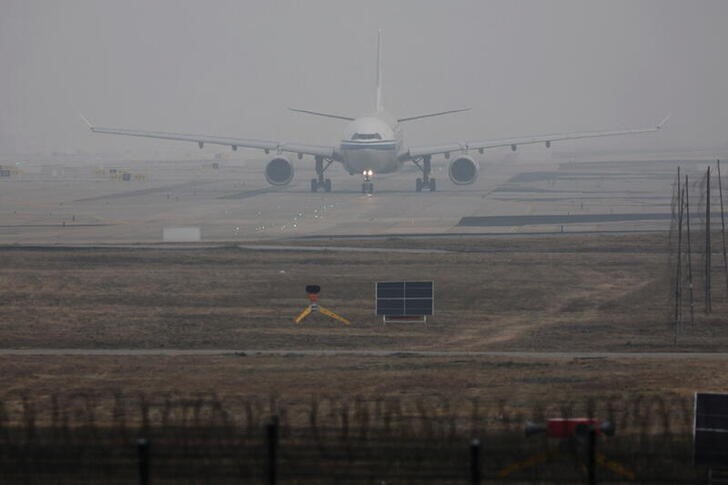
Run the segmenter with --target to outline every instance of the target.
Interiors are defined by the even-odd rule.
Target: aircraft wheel
[[[423,187],[423,183],[422,179],[418,178],[416,180],[416,192],[421,192]]]
[[[362,183],[362,192],[363,194],[367,193],[367,185],[369,184],[365,183]]]
[[[373,192],[373,183],[371,182],[368,183],[367,193],[371,195]]]
[[[324,185],[324,189],[326,193],[331,192],[332,184],[330,179],[325,179]]]
[[[311,192],[317,192],[318,188],[318,183],[317,179],[311,179]]]
[[[436,182],[434,178],[431,178],[429,183],[429,187],[431,192],[435,192],[436,190]]]

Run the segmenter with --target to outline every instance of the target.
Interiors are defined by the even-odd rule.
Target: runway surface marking
[[[457,226],[500,227],[522,226],[531,225],[564,224],[638,221],[651,220],[663,221],[672,219],[672,214],[668,213],[643,213],[611,214],[600,214],[536,215],[490,216],[470,216],[461,218]]]
[[[281,186],[272,186],[258,189],[237,192],[232,194],[225,195],[218,197],[218,199],[225,200],[233,199],[237,200],[249,198],[257,196],[274,192],[281,192],[284,188]]]
[[[395,248],[383,248],[371,247],[369,248],[361,247],[311,246],[285,246],[263,245],[238,245],[238,249],[243,249],[259,251],[301,251],[324,252],[363,252],[386,253],[403,253],[426,254],[439,254],[452,253],[453,251],[438,249],[417,249]]]
[[[578,352],[475,351],[379,350],[374,349],[350,350],[327,350],[281,349],[272,350],[256,349],[100,349],[62,348],[10,349],[0,349],[0,356],[223,356],[227,355],[256,356],[349,356],[372,357],[491,357],[537,359],[654,359],[707,360],[711,359],[728,360],[728,352]]]
[[[240,250],[274,252],[289,252],[293,251],[314,252],[378,253],[441,254],[453,253],[457,251],[438,249],[418,249],[396,248],[368,247],[324,246],[267,245],[262,245],[211,243],[171,243],[149,244],[139,243],[141,244],[70,244],[48,245],[39,244],[11,245],[0,245],[0,251],[7,250],[15,251],[20,250],[117,250],[121,249],[138,250],[175,250],[180,251],[184,250],[197,251],[202,250],[235,248]]]
[[[109,194],[78,199],[74,200],[74,202],[92,202],[122,198],[135,197],[158,193],[171,192],[181,189],[193,188],[200,185],[209,184],[217,182],[216,180],[196,180],[179,184],[155,187],[121,192],[117,192]]]

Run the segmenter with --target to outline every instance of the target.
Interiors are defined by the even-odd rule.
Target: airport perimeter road
[[[432,357],[459,358],[492,357],[515,358],[547,360],[552,359],[663,359],[674,360],[678,359],[693,360],[728,360],[728,353],[692,352],[540,352],[518,351],[507,352],[491,351],[455,351],[379,350],[373,349],[351,350],[320,350],[288,349],[272,350],[248,349],[81,349],[77,348],[69,349],[37,348],[39,349],[0,349],[0,356],[216,356],[229,355],[252,356],[350,356],[373,357]]]

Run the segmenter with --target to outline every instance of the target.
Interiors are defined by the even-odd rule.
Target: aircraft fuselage
[[[350,122],[345,131],[339,146],[339,157],[347,171],[352,174],[361,174],[367,171],[371,171],[376,174],[397,172],[403,165],[398,156],[402,147],[402,131],[395,118],[385,113],[381,112],[358,118]]]

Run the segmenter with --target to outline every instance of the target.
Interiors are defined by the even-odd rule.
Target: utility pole
[[[706,221],[705,225],[706,229],[705,242],[705,313],[710,314],[712,310],[711,299],[711,229],[710,186],[710,165],[707,170],[706,187]]]
[[[690,321],[692,325],[694,322],[694,299],[693,284],[692,263],[691,244],[690,221],[689,192],[688,188],[689,184],[688,175],[685,175],[685,185],[684,183],[685,198],[687,238],[687,254],[688,276],[689,299],[690,311]]]
[[[724,207],[722,187],[722,183],[720,167],[720,160],[717,160],[717,171],[719,190],[720,202],[721,216],[722,238],[723,261],[725,280],[726,278],[726,291],[728,294],[728,260],[726,250],[726,237],[725,220]]]
[[[677,343],[678,330],[681,317],[681,288],[682,248],[682,228],[683,206],[683,192],[680,186],[681,182],[680,177],[680,168],[678,167],[677,189],[678,199],[678,231],[677,254],[677,259],[675,281],[675,297],[674,320],[674,343]]]

